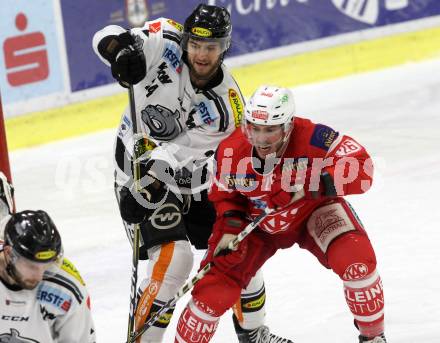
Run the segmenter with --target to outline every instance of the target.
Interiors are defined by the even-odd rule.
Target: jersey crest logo
[[[172,140],[178,136],[182,131],[182,129],[178,120],[180,114],[177,109],[174,113],[169,109],[163,106],[159,105],[154,106],[149,104],[145,109],[141,111],[141,117],[143,122],[148,126],[149,130],[149,134],[152,138],[164,141],[168,141]]]
[[[0,343],[39,343],[38,341],[28,338],[21,336],[19,331],[11,328],[9,333],[0,334]]]
[[[357,280],[362,279],[367,276],[368,272],[369,272],[368,267],[366,264],[362,263],[354,263],[347,267],[347,268],[344,273],[342,279],[348,281],[353,280]]]
[[[267,219],[260,224],[260,228],[269,233],[274,234],[288,230],[292,222],[294,217],[302,205],[295,208],[289,209],[279,212],[277,212],[273,215],[269,215]]]

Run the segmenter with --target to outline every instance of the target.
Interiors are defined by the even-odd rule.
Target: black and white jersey
[[[244,100],[238,86],[227,68],[222,63],[221,68],[222,79],[208,90],[198,89],[191,84],[188,65],[183,61],[183,51],[180,45],[182,33],[182,27],[171,19],[161,18],[147,23],[141,28],[130,29],[138,45],[141,45],[146,58],[147,72],[146,77],[134,86],[136,108],[139,124],[144,134],[157,145],[150,158],[166,160],[175,170],[192,163],[200,166],[216,149],[220,141],[227,137],[236,127],[240,126],[243,113]],[[129,157],[133,150],[133,133],[129,107],[123,113],[119,127],[115,146],[116,178],[118,184],[124,184],[132,173],[129,167]],[[95,34],[93,41],[95,51],[105,63],[109,64],[100,54],[97,47],[102,39],[110,35],[118,35],[126,31],[122,28],[111,24]]]
[[[25,290],[7,284],[1,279],[0,286],[0,342],[39,343],[96,343],[94,326],[90,309],[90,299],[81,277],[75,267],[65,258],[61,266],[55,266],[44,274],[44,278],[34,290]]]

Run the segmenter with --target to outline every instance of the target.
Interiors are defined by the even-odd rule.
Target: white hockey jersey
[[[94,324],[91,316],[90,305],[90,299],[84,284],[77,270],[68,260],[64,259],[62,265],[46,272],[43,279],[35,289],[31,290],[19,289],[15,286],[8,285],[1,279],[0,284],[0,343],[92,343],[96,342]],[[2,250],[2,244],[0,244],[0,250]]]
[[[227,137],[236,127],[240,126],[244,108],[244,101],[239,88],[232,76],[225,66],[221,65],[222,79],[207,90],[194,88],[190,80],[189,69],[182,57],[183,51],[180,45],[182,26],[170,19],[162,18],[147,23],[141,28],[130,29],[137,43],[142,46],[146,58],[147,70],[146,77],[134,86],[136,109],[139,123],[143,133],[149,137],[157,146],[151,154],[151,158],[165,160],[177,170],[184,166],[191,171],[199,169],[216,149],[220,141]],[[133,149],[133,135],[130,111],[127,107],[122,116],[115,146],[116,179],[118,184],[124,184],[132,174],[130,160]],[[124,33],[125,29],[111,24],[95,34],[93,41],[95,51],[105,63],[109,64],[98,52],[97,46],[104,37]]]

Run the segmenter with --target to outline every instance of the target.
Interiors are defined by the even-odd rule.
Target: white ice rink
[[[299,116],[305,116],[351,135],[364,144],[376,162],[376,181],[372,189],[364,195],[349,197],[365,226],[375,247],[384,286],[386,303],[386,335],[390,343],[440,343],[440,208],[436,202],[440,196],[440,59],[417,64],[409,64],[379,72],[364,74],[294,89]],[[108,343],[125,341],[130,285],[131,251],[120,220],[113,192],[112,152],[114,129],[12,153],[11,160],[18,209],[44,209],[52,216],[62,234],[66,254],[81,272],[91,294],[98,341]],[[343,296],[342,283],[335,274],[325,269],[307,252],[295,247],[280,252],[265,264],[265,276],[267,292],[267,323],[272,331],[291,338],[295,343],[357,343],[357,334]],[[236,342],[229,312],[223,318],[213,342],[222,343]],[[176,320],[187,299],[183,299],[178,306],[165,338],[166,343],[173,342]]]

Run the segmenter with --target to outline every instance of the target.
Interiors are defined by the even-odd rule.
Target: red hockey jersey
[[[218,216],[222,216],[226,211],[233,210],[243,211],[253,219],[259,214],[270,204],[271,190],[272,183],[279,178],[291,180],[295,180],[295,175],[312,171],[309,184],[305,184],[304,188],[319,183],[321,172],[328,172],[333,179],[338,196],[363,193],[371,187],[373,172],[373,165],[370,157],[364,148],[355,140],[348,136],[340,134],[331,128],[321,124],[314,124],[310,120],[297,117],[294,120],[294,126],[284,155],[280,158],[262,161],[256,155],[251,144],[239,128],[219,145],[216,155],[216,167],[214,179],[210,192],[209,199],[214,203]],[[304,196],[304,190],[301,185],[290,183],[293,196],[293,201],[283,208],[278,208],[269,214],[265,220],[260,224],[260,229],[272,234],[279,233],[288,230],[298,230],[301,224],[318,205],[327,200],[325,196],[314,200]]]

